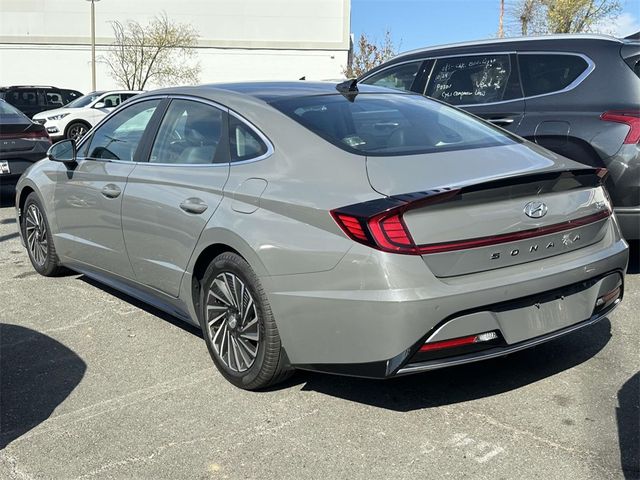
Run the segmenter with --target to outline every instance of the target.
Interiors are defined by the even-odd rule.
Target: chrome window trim
[[[437,56],[421,57],[421,61],[437,60],[441,59],[461,57],[504,54],[509,55],[514,54],[518,56],[523,55],[563,55],[576,56],[580,57],[587,62],[587,68],[572,82],[561,90],[546,93],[537,95],[525,96],[523,90],[523,96],[514,99],[483,103],[452,105],[457,108],[463,108],[483,106],[488,106],[504,104],[543,97],[567,92],[574,89],[586,79],[596,68],[595,63],[585,54],[575,52],[557,51],[526,51],[522,52],[514,51],[502,51],[498,52],[489,52],[471,53]],[[363,82],[372,76],[380,73],[386,70],[405,64],[415,62],[417,59],[413,59],[393,64],[364,77],[359,82]],[[424,96],[431,76],[429,74],[429,78],[425,84],[425,92],[420,93]],[[416,94],[421,92],[412,92]],[[518,64],[518,72],[520,70]],[[436,62],[434,62],[433,68]]]
[[[162,100],[167,98],[171,100],[176,99],[195,101],[206,104],[223,111],[237,119],[243,123],[251,130],[264,142],[267,147],[267,152],[257,157],[239,161],[231,161],[223,163],[193,164],[156,163],[147,161],[142,162],[102,159],[97,159],[90,157],[78,157],[78,160],[85,160],[100,161],[140,165],[147,165],[173,167],[206,168],[230,167],[232,165],[237,165],[251,163],[263,160],[271,156],[275,150],[270,140],[254,125],[238,113],[219,103],[205,98],[180,94],[176,95],[168,94],[162,94],[139,98],[134,97],[129,101],[126,102],[128,107],[140,102],[148,100],[154,100],[158,99]],[[89,130],[77,147],[78,151],[93,133],[93,131],[120,109],[117,108]]]

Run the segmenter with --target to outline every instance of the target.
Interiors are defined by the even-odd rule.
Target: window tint
[[[518,58],[523,88],[525,96],[531,96],[554,92],[562,90],[571,84],[581,74],[587,69],[588,65],[584,59],[578,56],[572,55],[538,54],[519,54]]]
[[[519,86],[511,80],[512,69],[509,55],[491,55],[456,57],[437,59],[426,90],[426,95],[453,105],[466,105],[481,104],[512,99],[520,96]]]
[[[363,83],[402,90],[409,91],[415,79],[422,61],[418,61],[411,63],[402,65],[384,70],[366,79]]]
[[[184,100],[173,100],[170,105],[165,115],[153,146],[149,161],[153,163],[186,164],[207,164],[214,163],[219,142],[221,137],[223,112],[215,107],[199,102]]]
[[[9,92],[5,99],[10,103],[18,107],[33,106],[38,106],[38,99],[37,90],[33,89],[18,89]]]
[[[267,153],[268,149],[266,144],[262,140],[257,133],[245,124],[234,117],[230,117],[230,137],[229,135],[231,157],[232,161],[241,161],[259,157]]]
[[[93,158],[99,158],[126,161],[133,161],[134,155],[146,128],[161,100],[149,100],[132,105],[116,114],[99,127],[93,135],[87,156]]]
[[[341,95],[327,95],[296,98],[278,101],[271,104],[298,122],[327,140],[343,149],[354,153],[383,156],[412,154],[513,144],[517,140],[499,130],[475,119],[470,115],[418,95],[390,94],[358,94],[352,103]]]

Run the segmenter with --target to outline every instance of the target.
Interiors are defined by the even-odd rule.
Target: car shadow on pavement
[[[15,204],[15,183],[10,184],[0,184],[0,207],[13,207]]]
[[[86,364],[77,354],[59,342],[48,336],[24,327],[8,324],[0,324],[0,403],[0,450],[47,419],[52,413],[69,395],[80,382],[86,372]]]
[[[305,383],[301,390],[310,390],[351,401],[391,410],[404,412],[459,403],[491,396],[510,391],[547,378],[587,361],[604,348],[611,338],[611,323],[605,318],[596,324],[562,338],[501,358],[382,381],[332,376],[314,373],[301,373],[296,376]]]
[[[640,372],[632,376],[622,387],[618,393],[618,406],[616,412],[622,469],[627,480],[637,480],[640,476]]]

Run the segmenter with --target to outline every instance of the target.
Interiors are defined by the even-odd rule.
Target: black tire
[[[228,381],[240,388],[248,390],[262,389],[283,381],[292,374],[293,370],[287,363],[279,335],[267,297],[256,274],[243,258],[233,252],[225,252],[214,259],[205,272],[202,283],[199,318],[208,350],[217,368]],[[250,349],[241,348],[239,336],[243,336],[242,329],[250,323],[248,315],[243,320],[233,306],[228,306],[217,300],[213,294],[217,292],[218,298],[222,296],[219,288],[221,276],[224,279],[232,278],[234,284],[230,289],[231,297],[242,305],[255,305],[255,309],[251,308],[256,327],[257,342],[252,363],[242,361],[238,352],[251,357]],[[220,346],[220,354],[213,339],[227,345],[226,360],[224,345]],[[210,319],[223,316],[221,321],[209,326]],[[229,337],[235,337],[227,342],[220,339],[220,333]],[[243,300],[238,302],[238,296],[242,296]],[[242,307],[242,311],[250,311]],[[241,293],[235,292],[242,288]],[[251,342],[242,340],[246,344]]]
[[[66,129],[65,134],[65,138],[74,140],[77,143],[88,131],[91,127],[87,123],[79,121],[77,121],[69,124]]]
[[[44,210],[39,199],[33,191],[27,197],[22,212],[22,223],[21,227],[30,261],[37,272],[44,276],[57,276],[63,273],[64,269],[61,265],[54,246],[53,239],[47,218]],[[41,217],[41,226],[35,225],[33,221],[33,215]],[[40,250],[36,251],[36,243],[43,245],[42,240],[46,240],[46,245]]]

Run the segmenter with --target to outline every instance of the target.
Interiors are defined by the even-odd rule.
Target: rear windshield
[[[24,114],[11,105],[5,101],[0,99],[0,119],[3,123],[5,120],[8,124],[12,121],[24,121],[26,118]]]
[[[418,95],[398,94],[375,94],[361,93],[351,101],[339,94],[301,97],[272,102],[273,106],[323,138],[349,152],[372,156],[405,155],[505,145],[516,143],[516,138],[461,111]]]

